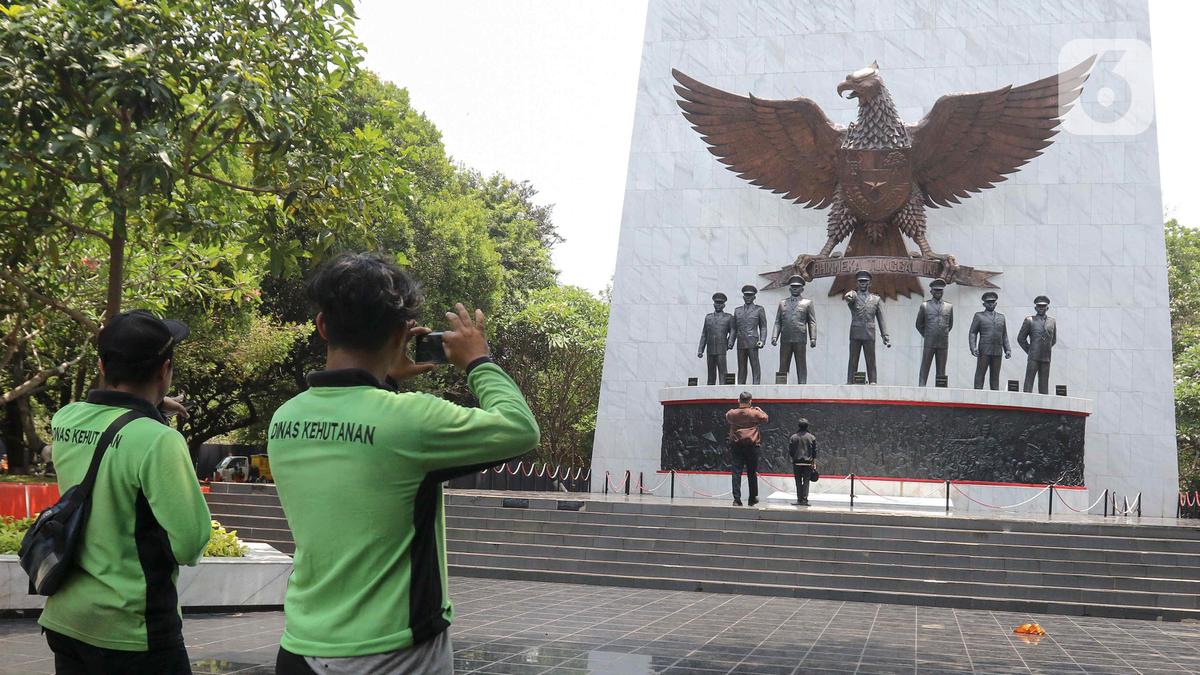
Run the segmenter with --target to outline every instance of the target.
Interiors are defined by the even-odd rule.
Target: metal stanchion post
[[[945,509],[946,513],[950,513],[950,496],[951,484],[950,480],[945,480]]]
[[[674,498],[675,494],[675,471],[671,470],[670,474],[670,478],[671,492],[670,494],[672,499]]]
[[[608,494],[609,476],[609,472],[607,471],[605,472],[604,491],[603,489],[604,494]]]
[[[640,470],[639,475],[639,495],[644,494],[644,472]]]
[[[849,477],[850,479],[850,503],[851,509],[854,505],[855,493],[855,476],[851,473]]]
[[[1104,504],[1104,508],[1103,517],[1107,518],[1109,513],[1109,507],[1108,498],[1109,490],[1105,488],[1103,500]]]
[[[1052,516],[1053,514],[1054,485],[1055,484],[1050,484],[1048,492],[1049,497],[1048,506],[1048,516]]]
[[[1136,499],[1137,509],[1137,517],[1140,518],[1141,516],[1141,507],[1142,509],[1141,500],[1141,493],[1140,491]]]
[[[625,481],[624,492],[627,497],[630,493],[630,483],[631,471],[626,469],[625,476]]]

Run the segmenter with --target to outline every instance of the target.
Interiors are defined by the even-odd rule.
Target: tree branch
[[[229,144],[233,138],[237,136],[245,122],[245,118],[242,118],[233,128],[226,133],[225,138],[217,143],[206,153],[194,162],[188,163],[185,168],[185,172],[191,173],[193,168],[202,165],[223,147]]]
[[[100,325],[95,321],[91,319],[78,310],[73,308],[30,287],[13,276],[9,269],[0,266],[0,278],[16,287],[27,295],[65,314],[78,323],[94,335],[99,333]]]
[[[223,186],[242,191],[263,194],[271,194],[278,195],[290,191],[290,187],[276,187],[264,188],[242,185],[200,172],[193,169],[188,173],[197,177]]]
[[[0,405],[4,405],[22,398],[33,393],[47,380],[51,377],[63,375],[68,369],[81,361],[86,353],[86,349],[75,358],[64,362],[54,367],[43,369],[20,385],[0,396]]]

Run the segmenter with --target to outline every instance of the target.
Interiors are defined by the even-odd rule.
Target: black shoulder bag
[[[91,508],[91,497],[101,461],[108,447],[120,430],[129,422],[145,414],[132,410],[123,414],[110,424],[100,438],[87,473],[81,483],[68,489],[53,506],[41,512],[22,540],[18,553],[21,566],[30,577],[30,594],[50,596],[59,589],[73,567]]]

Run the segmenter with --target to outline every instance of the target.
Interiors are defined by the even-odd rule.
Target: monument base
[[[666,388],[659,393],[664,412],[660,469],[682,471],[726,471],[730,464],[724,413],[736,405],[739,392],[750,391],[771,420],[761,427],[764,442],[759,452],[759,472],[787,475],[792,473],[786,445],[800,418],[807,419],[818,439],[818,467],[822,474],[867,476],[924,481],[976,481],[1008,484],[1081,486],[1084,482],[1084,436],[1086,419],[1093,409],[1091,400],[1017,392],[936,388],[846,385],[728,385]]]

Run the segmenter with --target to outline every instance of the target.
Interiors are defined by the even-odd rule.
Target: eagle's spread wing
[[[1006,179],[1005,175],[1013,172],[1040,154],[1058,132],[1056,128],[1080,94],[1094,60],[1094,56],[1067,71],[1018,87],[1007,87],[989,92],[949,95],[940,98],[921,122],[909,130],[913,141],[914,178],[925,194],[925,203],[932,207],[947,206]]]
[[[831,122],[816,103],[809,99],[767,100],[736,95],[708,86],[674,69],[672,73],[679,84],[674,87],[683,100],[678,101],[685,117],[701,135],[719,161],[746,181],[809,207],[823,208],[833,203],[837,181],[835,161],[843,131]]]

